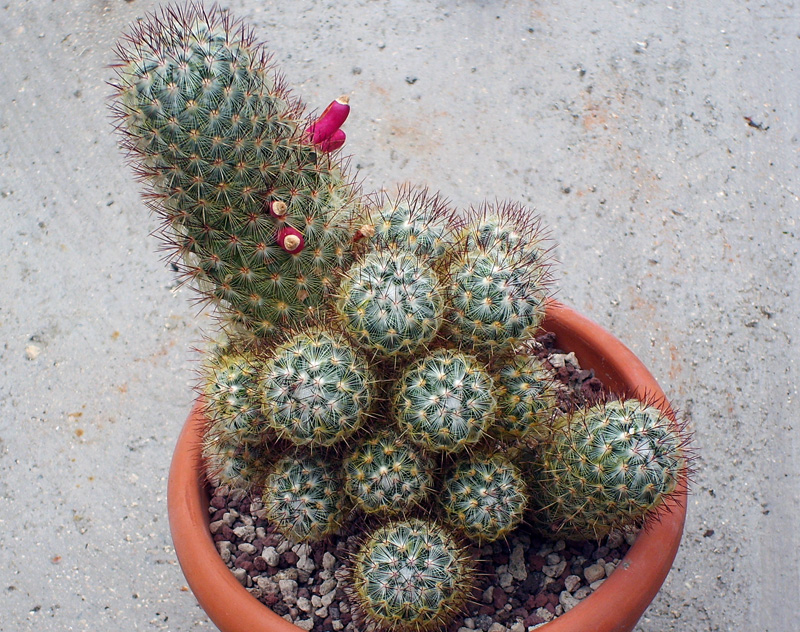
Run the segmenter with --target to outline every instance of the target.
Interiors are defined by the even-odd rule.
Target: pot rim
[[[170,469],[168,485],[168,510],[171,533],[177,557],[187,581],[201,607],[222,632],[302,632],[300,628],[278,615],[249,594],[230,571],[219,555],[209,529],[208,497],[202,474],[201,448],[204,419],[200,405],[196,402],[179,436]],[[569,611],[541,627],[542,632],[571,632],[591,630],[598,632],[624,632],[632,629],[659,590],[671,567],[681,540],[686,514],[687,485],[681,481],[669,511],[662,513],[644,529],[612,575],[593,593]],[[582,367],[594,369],[597,376],[612,390],[652,402],[675,420],[664,393],[642,362],[620,341],[600,326],[557,301],[549,299],[543,329],[555,333],[558,340],[569,340],[562,348],[576,352]]]

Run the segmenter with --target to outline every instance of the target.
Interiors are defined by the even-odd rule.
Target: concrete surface
[[[796,2],[702,0],[590,2],[574,0],[300,1],[233,0],[226,5],[269,42],[290,81],[307,102],[318,109],[340,93],[351,93],[354,111],[346,127],[353,161],[367,190],[408,180],[431,185],[463,207],[486,198],[515,199],[537,208],[558,242],[560,297],[612,330],[642,358],[692,423],[700,456],[683,547],[662,591],[639,624],[640,632],[743,630],[793,632],[800,621],[800,483],[798,479],[798,301],[800,94],[800,7]],[[127,24],[156,5],[148,0],[33,1],[0,5],[0,439],[0,631],[213,629],[185,586],[170,545],[164,490],[172,445],[192,401],[192,348],[205,324],[147,236],[155,226],[113,138],[106,103],[114,40]]]

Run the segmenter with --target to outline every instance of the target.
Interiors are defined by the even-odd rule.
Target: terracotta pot
[[[222,632],[301,632],[299,628],[283,619],[251,596],[234,577],[220,558],[209,531],[208,495],[201,472],[200,452],[202,416],[196,404],[181,433],[173,456],[168,485],[168,508],[172,536],[177,556],[188,583],[201,606]],[[541,628],[542,632],[628,632],[633,628],[658,591],[670,569],[681,539],[685,517],[686,489],[682,485],[675,509],[643,532],[613,574],[591,595],[571,610]],[[601,327],[567,307],[552,300],[548,306],[544,328],[556,334],[558,347],[575,353],[583,368],[593,368],[598,378],[615,392],[666,399],[651,374],[626,346]]]

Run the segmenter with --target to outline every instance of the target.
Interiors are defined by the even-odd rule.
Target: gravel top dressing
[[[347,562],[357,551],[361,541],[358,534],[363,519],[349,526],[344,534],[314,543],[293,544],[267,522],[261,500],[241,490],[219,487],[213,490],[210,502],[211,532],[222,559],[251,594],[271,609],[304,630],[353,632],[362,628],[358,612],[352,610],[348,597],[349,575]],[[523,524],[504,541],[469,547],[478,564],[476,586],[462,616],[457,618],[448,628],[449,632],[472,630],[526,632],[569,610],[596,590],[613,571],[635,540],[636,533],[615,531],[599,543],[543,539]],[[561,385],[558,393],[560,409],[595,403],[601,397],[603,386],[591,370],[581,370],[573,353],[567,354],[554,347],[555,337],[548,333],[538,337],[539,356],[552,366]]]

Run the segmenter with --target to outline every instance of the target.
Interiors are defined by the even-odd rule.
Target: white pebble
[[[559,598],[559,603],[565,612],[568,611],[576,605],[578,604],[578,601],[569,591],[565,590],[560,593]]]
[[[262,552],[262,556],[268,566],[273,567],[277,566],[280,561],[280,556],[277,551],[274,547],[265,547]]]
[[[337,619],[332,622],[332,626],[333,630],[338,631],[342,630],[344,626],[343,625],[341,621]]]
[[[322,563],[324,570],[329,571],[333,570],[337,561],[335,556],[330,553],[326,551],[323,556]]]
[[[294,622],[294,626],[295,625],[303,630],[309,631],[312,630],[314,624],[313,619],[309,618],[310,619],[305,619],[299,620]]]
[[[542,571],[546,576],[553,578],[559,577],[566,567],[567,563],[566,560],[561,560],[558,564],[552,565],[547,565],[543,566]]]
[[[281,579],[279,582],[279,587],[285,603],[292,605],[297,602],[298,583],[295,580]]]
[[[336,589],[338,582],[334,579],[327,579],[320,586],[320,590],[319,590],[321,597],[331,593]]]
[[[238,550],[244,553],[251,555],[256,552],[256,547],[249,543],[243,542],[238,545]]]
[[[605,579],[600,579],[590,584],[590,588],[594,591],[596,590],[604,583]]]
[[[498,622],[494,622],[489,628],[488,632],[507,632],[507,628],[500,623]]]
[[[301,555],[296,565],[299,571],[309,573],[313,572],[317,568],[312,558],[305,555]]]
[[[594,590],[589,586],[584,586],[573,592],[573,596],[578,600],[582,600],[589,596]]]
[[[240,583],[244,586],[246,586],[248,575],[244,569],[240,568],[234,568],[232,571],[233,574]]]
[[[521,582],[527,578],[528,574],[525,561],[525,551],[524,546],[517,544],[512,551],[508,567],[510,572],[514,579]]]
[[[41,352],[41,348],[36,345],[30,344],[25,347],[25,355],[27,360],[35,360],[39,356]]]
[[[308,613],[312,611],[312,605],[308,598],[302,597],[298,597],[296,603],[297,607],[302,611]]]
[[[584,569],[584,576],[589,584],[605,577],[605,569],[603,565],[599,564],[594,564],[589,566]]]
[[[579,576],[575,575],[570,575],[565,578],[565,589],[571,593],[574,593],[576,589],[580,586],[581,580]]]
[[[507,588],[512,586],[514,577],[508,572],[504,572],[498,576],[498,582],[501,588]]]
[[[550,553],[546,558],[546,563],[549,565],[554,565],[558,564],[561,560],[561,556],[557,553]]]
[[[553,619],[553,614],[547,609],[543,607],[538,607],[534,614],[545,621],[549,621]]]
[[[335,597],[335,591],[333,591],[321,597],[322,607],[326,607],[330,606],[333,602]]]

